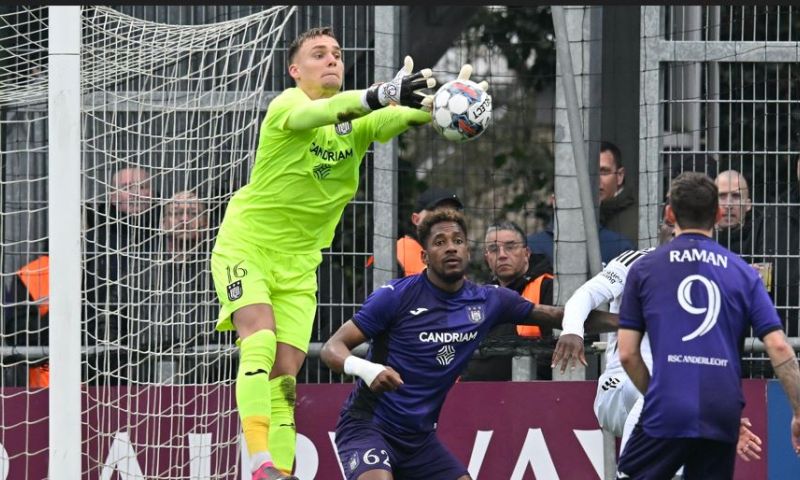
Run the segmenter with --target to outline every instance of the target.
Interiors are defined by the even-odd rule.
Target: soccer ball
[[[491,96],[481,89],[476,82],[456,79],[446,83],[437,91],[433,99],[432,116],[432,124],[436,131],[448,140],[461,143],[474,139],[481,135],[490,124],[492,111]]]

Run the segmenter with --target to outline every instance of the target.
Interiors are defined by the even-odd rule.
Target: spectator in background
[[[344,465],[346,478],[350,480],[404,478],[469,480],[467,468],[440,442],[436,433],[439,415],[447,394],[484,336],[497,324],[508,322],[559,328],[562,314],[561,308],[528,302],[507,289],[475,284],[465,279],[469,258],[467,228],[463,215],[451,209],[442,209],[425,218],[418,228],[428,266],[423,273],[394,280],[373,292],[359,311],[326,342],[321,351],[321,358],[332,370],[359,377],[352,392],[342,407],[336,429],[335,441],[338,455]],[[612,331],[617,322],[614,315],[595,311],[591,322],[602,331]],[[366,360],[351,355],[352,349],[371,339]],[[365,461],[373,452],[375,461]]]
[[[540,254],[532,254],[526,244],[526,236],[521,227],[513,222],[502,222],[490,225],[486,230],[485,241],[484,258],[493,275],[491,283],[512,289],[535,304],[553,305],[553,283],[552,266],[545,256]],[[471,359],[461,378],[465,381],[507,381],[512,379],[511,353]],[[482,343],[482,347],[503,343],[512,343],[518,338],[540,339],[544,336],[552,336],[552,330],[536,326],[501,324],[492,329]],[[541,356],[542,362],[537,362],[536,379],[552,379],[549,356]]]
[[[599,221],[602,226],[614,232],[618,232],[632,243],[638,240],[638,206],[634,190],[625,187],[625,169],[622,162],[622,155],[620,149],[611,142],[604,141],[600,143],[599,166]]]
[[[137,284],[143,287],[135,291],[136,300],[124,309],[135,322],[131,334],[137,351],[146,356],[142,362],[133,362],[145,370],[136,373],[141,381],[176,383],[208,383],[210,373],[201,368],[208,366],[203,353],[187,354],[187,348],[219,343],[222,335],[211,328],[216,322],[216,306],[214,290],[209,273],[210,239],[207,207],[192,190],[175,193],[164,205],[160,234],[156,240],[158,249],[152,261],[142,266]],[[216,354],[209,358],[216,362],[222,359]]]
[[[716,226],[717,241],[728,249],[745,257],[748,261],[753,262],[753,256],[763,253],[763,219],[760,213],[752,208],[748,183],[742,174],[734,170],[727,170],[718,174],[715,180],[718,190],[719,204],[723,211],[723,216]]]
[[[420,273],[426,268],[421,256],[422,248],[416,236],[416,228],[428,214],[440,208],[449,208],[459,210],[463,210],[463,204],[456,194],[449,190],[434,187],[427,190],[418,197],[414,211],[411,216],[412,232],[398,239],[396,245],[396,254],[401,276],[407,276]]]
[[[632,242],[622,235],[605,227],[600,224],[598,231],[602,263],[607,263],[626,250],[631,250],[635,248]],[[527,243],[529,248],[532,253],[545,255],[551,265],[555,265],[554,254],[554,224],[555,212],[549,221],[545,230],[528,236]],[[550,198],[555,210],[555,196],[551,194]]]
[[[800,194],[791,184],[775,205],[764,207],[764,213],[752,206],[748,184],[744,176],[735,170],[729,170],[720,173],[715,180],[719,193],[719,202],[724,214],[717,225],[716,232],[718,242],[739,255],[758,270],[784,322],[784,327],[790,336],[796,336],[799,330],[797,313],[800,306],[800,232]]]
[[[127,341],[129,321],[120,311],[120,307],[132,304],[131,292],[142,287],[134,283],[139,277],[140,266],[135,263],[156,251],[153,239],[158,228],[158,209],[153,204],[153,189],[149,171],[140,167],[126,167],[115,172],[111,180],[105,204],[89,205],[85,208],[86,255],[86,271],[83,288],[86,293],[85,318],[87,323],[85,344],[100,346],[97,356],[89,356],[88,382],[117,384],[124,375],[120,369],[127,364],[123,350],[119,350]]]
[[[3,302],[5,306],[2,333],[7,345],[13,347],[49,347],[49,256],[45,254],[37,257],[19,269],[10,279],[10,286],[5,289]],[[48,359],[27,361],[24,357],[19,360],[26,365],[27,379],[23,379],[21,373],[13,382],[16,386],[40,387],[49,387],[49,363]],[[16,359],[10,358],[8,364],[14,364]]]
[[[792,181],[788,182],[787,191],[780,196],[777,205],[768,207],[765,214],[764,255],[763,262],[772,264],[771,283],[774,302],[783,320],[787,335],[794,337],[800,335],[800,157],[797,158],[795,167],[796,183]]]
[[[588,312],[607,302],[611,313],[618,313],[629,270],[636,261],[654,250],[654,247],[642,250],[626,252],[613,260],[598,274],[575,291],[564,307],[563,328],[553,356],[553,364],[564,372],[570,363],[575,364],[575,358],[585,365],[583,324]],[[644,402],[644,397],[627,375],[620,362],[616,333],[609,333],[605,355],[606,359],[604,373],[599,377],[594,404],[594,411],[600,426],[605,430],[621,438],[619,453],[623,453],[633,428],[638,424]],[[760,459],[761,439],[749,430],[751,424],[748,418],[741,418],[737,451],[742,460]],[[648,336],[644,334],[640,347],[640,354],[648,370],[652,372],[652,356]],[[664,221],[659,229],[659,244],[664,245],[674,237],[674,226]]]
[[[634,262],[628,272],[621,305],[618,338],[619,356],[626,373],[645,398],[641,416],[620,458],[617,478],[671,478],[680,465],[685,465],[685,478],[732,478],[740,433],[743,399],[739,348],[743,338],[751,328],[762,341],[792,407],[791,436],[793,450],[800,455],[800,372],[795,354],[786,339],[773,305],[757,274],[738,257],[711,239],[714,226],[721,216],[716,184],[704,174],[689,172],[680,175],[671,183],[666,221],[675,225],[675,239]],[[653,372],[651,377],[639,348],[645,332],[652,345]],[[708,314],[703,322],[701,311]]]

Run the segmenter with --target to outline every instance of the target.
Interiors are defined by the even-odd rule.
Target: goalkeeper
[[[341,48],[331,28],[314,28],[299,35],[288,48],[289,73],[297,85],[284,91],[271,102],[261,129],[251,180],[230,199],[212,254],[212,273],[221,308],[216,328],[221,331],[235,329],[239,337],[240,363],[236,380],[236,400],[251,460],[252,480],[291,479],[296,435],[294,412],[296,377],[306,356],[316,310],[316,270],[321,261],[321,249],[329,247],[342,211],[357,190],[360,164],[369,145],[376,140],[386,142],[413,126],[429,123],[431,96],[419,91],[437,85],[430,69],[413,72],[413,59],[406,57],[404,66],[391,81],[374,84],[366,90],[341,91],[344,71]]]

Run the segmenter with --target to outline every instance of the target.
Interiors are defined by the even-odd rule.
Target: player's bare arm
[[[588,364],[585,357],[584,343],[583,336],[575,333],[562,333],[559,337],[553,355],[551,363],[551,368],[559,368],[563,374],[569,365],[570,368],[575,368],[579,362],[586,367]],[[592,310],[587,317],[586,330],[589,333],[601,333],[614,331],[618,328],[619,318],[617,314],[612,314],[604,311]]]
[[[637,330],[622,328],[618,332],[618,345],[620,356],[620,360],[624,369],[636,387],[642,394],[646,394],[650,379],[650,374],[648,369],[641,354],[640,347],[641,341],[643,337],[643,333]]]
[[[563,307],[538,304],[537,303],[531,311],[528,321],[519,322],[522,324],[531,324],[543,327],[561,329],[564,311]],[[618,326],[618,315],[596,310],[589,313],[586,323],[586,331],[589,333],[599,333],[612,332],[616,330]]]
[[[327,342],[323,345],[320,357],[329,368],[338,373],[344,373],[361,377],[374,393],[379,393],[395,390],[401,386],[403,382],[398,372],[390,367],[368,361],[352,355],[352,349],[368,340],[351,319],[340,327]]]
[[[774,372],[779,379],[792,407],[793,415],[791,426],[792,445],[796,454],[800,455],[800,369],[793,349],[787,342],[783,331],[777,330],[764,336],[763,341],[772,364]]]
[[[584,325],[594,309],[611,300],[621,293],[622,282],[610,283],[604,270],[577,289],[564,306],[564,318],[562,324],[562,332],[558,339],[551,362],[551,368],[560,368],[562,374],[569,367],[574,369],[579,361],[584,366],[588,365],[585,356],[583,339],[585,331]],[[605,315],[596,315],[594,320],[590,326],[594,333],[598,331],[615,331],[618,325],[618,319],[616,315],[609,317]],[[612,330],[597,330],[598,323],[607,327]],[[611,268],[610,264],[607,269]]]
[[[563,317],[563,307],[553,306],[540,304],[536,304],[531,311],[528,320],[520,323],[525,324],[532,324],[552,329],[553,328],[560,328]]]
[[[586,332],[591,334],[612,332],[616,331],[619,326],[619,316],[608,312],[597,310],[592,310],[588,315],[585,326],[586,328]]]
[[[413,72],[413,60],[408,55],[405,59],[404,66],[391,81],[374,83],[369,89],[340,92],[343,83],[344,69],[342,50],[337,39],[330,35],[322,34],[304,40],[290,60],[289,74],[295,82],[297,87],[305,93],[309,101],[293,110],[282,126],[290,131],[301,131],[352,120],[392,104],[430,111],[432,96],[420,90],[435,87],[436,81],[432,76],[432,70],[428,68]]]
[[[538,304],[531,310],[530,319],[535,325],[551,328],[561,328],[564,311],[563,307],[551,306]],[[618,326],[618,315],[595,310],[590,312],[586,323],[587,333],[597,333],[615,331]],[[556,359],[554,352],[554,365],[563,360],[572,360],[572,366],[577,359],[586,365],[585,356],[583,352],[583,338],[576,335],[569,335],[569,338],[564,341]],[[566,361],[562,367],[562,373],[566,368]]]

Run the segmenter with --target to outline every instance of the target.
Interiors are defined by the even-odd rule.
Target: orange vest
[[[554,278],[552,274],[545,273],[528,283],[521,294],[522,296],[535,304],[540,302],[541,287],[544,280]],[[530,338],[542,338],[540,327],[539,326],[531,325],[517,325],[516,329],[519,336]]]
[[[25,287],[31,300],[38,303],[37,307],[39,315],[43,318],[48,313],[49,309],[48,296],[49,298],[49,256],[45,255],[34,260],[22,267],[16,273]],[[49,363],[30,366],[29,373],[28,386],[32,388],[41,388],[49,386]]]
[[[49,386],[49,363],[43,363],[45,364],[29,366],[29,377],[28,386],[31,388],[44,388]]]
[[[19,269],[17,273],[21,281],[26,288],[32,301],[39,302],[38,309],[40,317],[44,317],[49,312],[49,304],[47,300],[49,296],[49,256],[45,255],[32,261]]]
[[[422,248],[418,241],[409,236],[405,236],[397,240],[396,249],[397,260],[403,270],[403,275],[407,276],[421,273],[426,267],[421,258]]]

